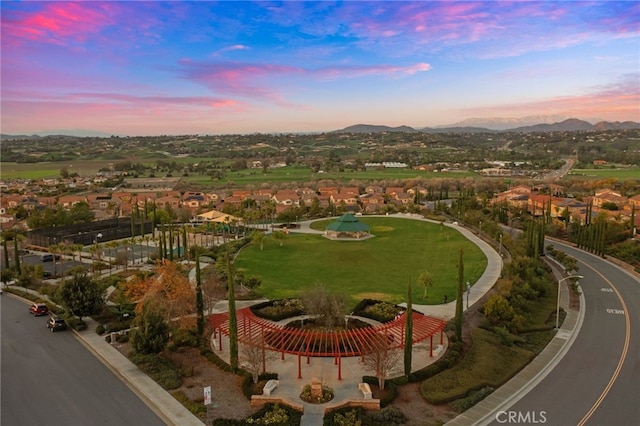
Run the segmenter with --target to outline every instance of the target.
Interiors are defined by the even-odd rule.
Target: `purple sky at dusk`
[[[394,1],[300,2],[246,2],[242,1],[156,2],[117,1],[109,2],[1,2],[1,133],[29,134],[51,129],[86,129],[118,135],[261,133],[329,131],[360,123],[421,128],[455,123],[473,117],[551,116],[589,120],[640,121],[640,3],[636,1],[582,1],[398,2]]]

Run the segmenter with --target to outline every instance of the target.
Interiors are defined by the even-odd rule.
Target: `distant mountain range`
[[[47,130],[29,135],[16,135],[0,134],[0,139],[35,139],[48,136],[59,137],[97,137],[102,138],[111,137],[113,134],[87,129],[57,129],[53,130]]]
[[[341,133],[349,132],[354,133],[402,132],[450,133],[489,133],[512,132],[541,132],[564,131],[614,130],[640,129],[640,123],[631,121],[619,122],[613,122],[601,121],[595,124],[582,120],[571,118],[559,122],[555,122],[551,124],[546,123],[503,129],[492,129],[484,127],[465,126],[438,127],[434,128],[428,127],[417,129],[407,126],[392,127],[380,125],[357,124],[334,132]]]
[[[450,125],[433,127],[415,128],[406,125],[393,127],[383,125],[359,124],[346,127],[340,130],[336,130],[330,133],[376,133],[387,132],[424,133],[489,133],[512,132],[541,132],[564,131],[617,130],[640,129],[640,123],[631,121],[618,122],[599,121],[595,124],[575,118],[571,118],[560,121],[555,121],[550,124],[544,121],[558,116],[530,116],[518,118],[472,118]],[[0,140],[23,139],[36,139],[48,136],[63,138],[97,137],[101,138],[110,137],[114,135],[98,131],[82,129],[59,129],[39,132],[31,135],[18,135],[0,134]],[[521,125],[525,123],[535,123],[537,118],[542,121],[532,125]]]

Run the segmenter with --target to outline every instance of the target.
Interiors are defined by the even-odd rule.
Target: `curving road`
[[[586,304],[584,321],[578,335],[570,349],[549,375],[519,401],[507,409],[494,415],[492,425],[508,424],[583,425],[636,425],[640,416],[640,334],[638,330],[640,323],[640,281],[607,261],[574,248],[554,241],[554,245],[577,259],[579,263],[580,284]]]
[[[161,425],[166,424],[154,413],[104,365],[75,338],[72,331],[50,332],[46,327],[47,317],[34,317],[29,314],[27,304],[6,293],[0,299],[1,337],[1,357],[0,424],[18,426],[45,425]]]

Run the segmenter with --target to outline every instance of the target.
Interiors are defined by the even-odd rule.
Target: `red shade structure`
[[[283,358],[285,353],[311,357],[344,357],[361,356],[375,349],[375,342],[379,342],[380,336],[385,336],[389,344],[387,349],[391,350],[404,348],[405,315],[401,315],[392,321],[371,327],[343,330],[322,331],[301,329],[288,327],[257,316],[248,308],[237,310],[238,339],[240,343],[263,347],[265,349],[282,353]],[[413,311],[413,343],[418,343],[427,339],[440,332],[442,341],[442,334],[447,322]],[[211,323],[220,340],[219,348],[221,349],[221,335],[229,336],[229,328],[228,313],[218,313],[210,316]]]

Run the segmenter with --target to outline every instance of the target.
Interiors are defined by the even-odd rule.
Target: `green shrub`
[[[116,341],[119,343],[125,343],[129,341],[129,334],[118,334],[116,337]]]
[[[66,319],[67,324],[72,328],[77,331],[82,331],[87,329],[87,326],[85,322],[79,318],[75,317],[71,317]]]
[[[175,389],[181,386],[182,382],[182,375],[180,370],[173,365],[173,363],[160,355],[156,354],[142,354],[134,352],[128,358],[162,387],[167,390]]]
[[[366,415],[366,411],[361,407],[345,407],[329,411],[324,417],[323,422],[323,426],[355,426],[362,425]]]
[[[493,392],[494,388],[487,386],[476,391],[472,391],[464,398],[459,399],[454,401],[450,404],[457,412],[461,413],[467,410],[485,398]]]
[[[272,404],[265,404],[262,408],[248,418],[242,423],[243,425],[250,424],[265,425],[269,424],[283,426],[295,426],[300,425],[301,421],[302,413],[286,405]],[[234,424],[232,423],[217,423],[220,425]]]
[[[111,332],[115,332],[123,330],[127,330],[131,328],[131,320],[126,320],[128,321],[118,321],[110,322],[105,325],[105,331]]]
[[[409,376],[408,380],[412,383],[420,382],[434,376],[444,370],[452,367],[459,362],[463,348],[463,344],[460,342],[455,342],[449,346],[446,353],[439,359],[435,362],[419,370],[412,372]]]
[[[179,329],[174,332],[172,336],[172,340],[176,348],[183,347],[198,347],[199,343],[199,339],[197,335],[196,330],[189,330]]]
[[[194,401],[190,399],[181,391],[175,391],[170,394],[192,413],[197,416],[205,414],[207,410],[203,403]]]
[[[385,407],[381,411],[367,413],[368,423],[372,424],[388,426],[393,426],[400,425],[406,423],[407,419],[405,415],[396,407]]]
[[[404,309],[394,304],[388,302],[370,299],[365,299],[356,305],[353,313],[354,315],[369,318],[384,323],[394,320],[398,314],[404,310]]]
[[[95,330],[96,334],[101,335],[105,333],[105,328],[103,324],[99,324],[96,328]]]
[[[208,349],[201,349],[201,355],[208,359],[211,362],[219,368],[227,372],[234,373],[232,367],[226,362],[213,352]]]
[[[513,343],[513,341],[511,333],[504,327],[495,327],[494,329],[494,333],[499,337],[500,341],[501,344],[505,346],[511,346]]]
[[[302,315],[304,314],[304,307],[300,299],[294,298],[290,298],[288,299],[273,300],[254,305],[250,308],[256,316],[274,321],[280,321],[284,319]]]
[[[396,383],[392,380],[385,380],[385,391],[386,391],[380,400],[380,406],[385,407],[393,402],[397,398],[398,394],[398,387]],[[363,376],[362,381],[371,385],[378,386],[378,379],[373,376]]]

